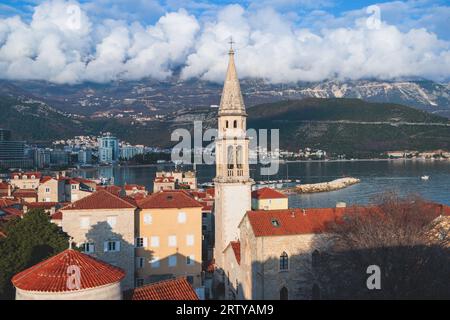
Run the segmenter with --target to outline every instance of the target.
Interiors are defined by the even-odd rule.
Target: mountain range
[[[359,158],[378,156],[385,151],[394,150],[416,150],[420,151],[440,149],[450,150],[450,122],[448,118],[413,108],[397,104],[368,102],[360,99],[338,98],[305,98],[301,100],[286,100],[261,104],[248,108],[248,127],[256,129],[280,129],[280,148],[294,151],[307,147],[325,150],[331,154]],[[217,108],[203,107],[184,108],[167,114],[162,117],[139,121],[132,117],[113,117],[107,118],[70,114],[57,109],[41,101],[23,97],[13,97],[0,94],[0,127],[12,129],[14,138],[44,144],[56,140],[71,138],[75,135],[97,135],[106,131],[111,132],[123,140],[151,146],[170,147],[178,142],[170,141],[173,130],[180,128],[193,129],[193,120],[203,120],[204,129],[217,127]]]
[[[103,117],[120,114],[125,112],[129,115],[164,115],[184,109],[203,108],[219,104],[222,84],[213,83],[194,79],[183,81],[176,75],[163,81],[148,79],[137,81],[118,81],[105,84],[87,83],[76,85],[61,85],[40,81],[0,81],[0,94],[5,95],[38,99],[59,110],[69,114]],[[305,98],[356,98],[371,102],[395,103],[409,106],[443,116],[450,117],[450,83],[439,83],[426,80],[405,80],[393,81],[363,80],[343,81],[333,80],[314,83],[306,83],[302,82],[285,84],[272,84],[261,79],[242,79],[241,84],[242,90],[247,108],[259,104],[287,100],[295,100]]]

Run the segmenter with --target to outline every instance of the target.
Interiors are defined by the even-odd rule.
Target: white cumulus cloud
[[[0,79],[39,79],[59,83],[79,83],[84,81],[105,82],[118,79],[139,79],[145,77],[161,79],[171,75],[176,68],[181,68],[182,79],[195,78],[221,82],[225,74],[229,36],[234,38],[239,76],[244,77],[259,77],[275,83],[294,81],[316,81],[333,78],[343,79],[421,77],[437,80],[450,79],[450,42],[439,38],[433,31],[411,24],[410,28],[392,25],[382,19],[381,23],[375,27],[367,22],[364,9],[336,18],[322,11],[313,11],[309,17],[301,17],[288,10],[277,10],[276,6],[251,5],[246,8],[239,5],[229,5],[196,17],[183,9],[166,13],[153,23],[148,24],[138,21],[122,20],[118,14],[100,19],[94,15],[99,9],[99,5],[80,4],[74,0],[50,0],[36,6],[30,22],[18,16],[0,19]],[[309,28],[307,22],[314,17],[329,22]],[[288,7],[294,2],[282,0],[279,5]],[[158,7],[153,1],[151,7]]]

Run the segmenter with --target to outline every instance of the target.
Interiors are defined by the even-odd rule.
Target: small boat
[[[429,180],[429,176],[427,175],[423,175],[422,177],[421,175],[421,180]]]

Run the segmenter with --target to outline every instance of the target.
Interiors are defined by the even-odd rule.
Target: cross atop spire
[[[233,38],[231,35],[230,40],[229,42],[230,46],[229,54],[233,54],[234,52],[233,45],[235,42],[234,43]]]

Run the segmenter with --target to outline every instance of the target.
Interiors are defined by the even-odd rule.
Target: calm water
[[[269,180],[290,179],[299,179],[304,183],[311,183],[328,181],[345,176],[351,176],[361,179],[361,183],[341,190],[324,193],[297,195],[291,195],[289,201],[291,207],[326,207],[335,206],[336,202],[343,201],[349,204],[363,204],[369,202],[378,194],[391,190],[403,195],[414,193],[431,200],[450,205],[450,161],[395,160],[389,161],[301,162],[282,164],[277,176],[269,176]],[[134,183],[141,184],[152,190],[152,182],[156,171],[164,169],[169,170],[174,168],[165,164],[160,166],[123,167],[103,167],[92,170],[85,170],[77,172],[86,178],[113,177],[115,184]],[[215,166],[197,166],[197,175],[200,183],[211,181],[215,174]],[[251,170],[252,177],[256,180],[267,180],[266,176],[259,176],[259,167],[253,166]],[[429,175],[430,179],[424,182],[419,178],[423,175]]]

